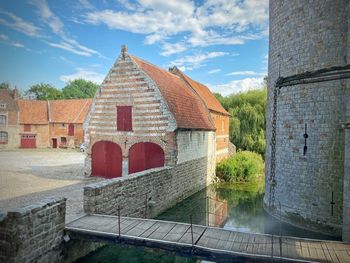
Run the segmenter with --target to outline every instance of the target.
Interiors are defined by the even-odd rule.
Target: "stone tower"
[[[281,217],[285,221],[343,238],[344,240],[350,241],[350,90],[350,66],[350,45],[349,22],[350,17],[349,0],[340,0],[310,1],[298,0],[292,1],[270,0],[270,30],[268,87],[266,170],[266,187],[264,201],[265,209],[274,216]]]

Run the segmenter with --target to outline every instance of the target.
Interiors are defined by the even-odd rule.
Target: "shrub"
[[[218,163],[216,169],[216,175],[221,181],[230,182],[248,182],[263,174],[264,167],[264,163],[262,157],[258,154],[253,152],[247,151],[242,151],[237,153],[229,158]]]

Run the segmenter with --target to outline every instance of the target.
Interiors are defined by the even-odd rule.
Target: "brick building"
[[[19,134],[18,127],[18,107],[15,101],[18,95],[17,91],[16,89],[12,90],[8,89],[0,89],[0,148],[11,148],[18,147],[19,143],[18,132]]]
[[[48,101],[49,122],[49,126],[50,140],[49,145],[53,148],[61,147],[66,148],[66,147],[71,148],[78,147],[84,140],[83,123],[93,99],[72,99],[70,100],[54,100]]]
[[[53,100],[47,101],[25,100],[17,100],[19,111],[19,124],[20,143],[14,147],[29,148],[43,147],[62,148],[73,148],[78,147],[84,141],[84,133],[82,125],[92,101],[91,99],[73,99],[71,100]]]
[[[47,101],[25,100],[16,100],[19,108],[19,128],[20,142],[19,147],[24,148],[34,148],[38,147],[41,148],[45,147],[49,147],[49,130]]]
[[[120,55],[97,92],[86,122],[86,140],[88,144],[86,163],[86,173],[109,178],[116,177],[161,166],[196,165],[206,168],[207,173],[206,177],[210,179],[215,173],[216,152],[215,123],[204,100],[198,94],[194,88],[183,78],[140,59],[127,53],[125,46]]]
[[[229,143],[230,145],[229,136],[229,114],[215,97],[208,87],[192,79],[186,75],[176,67],[170,68],[170,72],[177,75],[183,79],[197,94],[203,101],[206,106],[209,110],[211,116],[214,121],[215,126],[216,130],[216,156],[217,162],[229,156]]]

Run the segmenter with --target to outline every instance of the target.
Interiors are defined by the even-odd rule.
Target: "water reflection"
[[[291,236],[320,239],[328,239],[332,240],[336,238],[325,235],[305,230],[280,221],[272,217],[264,211],[263,207],[264,185],[258,182],[252,184],[238,185],[226,184],[212,185],[190,197],[164,213],[157,218],[159,219],[173,221],[190,223],[190,217],[192,214],[192,222],[196,224],[219,227],[236,231],[260,233]]]

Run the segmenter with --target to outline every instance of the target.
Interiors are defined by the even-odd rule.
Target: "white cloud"
[[[97,55],[103,57],[99,52],[90,48],[86,47],[75,40],[68,36],[64,29],[64,25],[60,18],[53,13],[47,4],[46,0],[33,0],[32,4],[38,9],[38,13],[44,23],[51,29],[53,33],[60,37],[61,40],[60,43],[47,42],[50,46],[63,49],[77,55],[86,56]],[[88,4],[88,1],[82,1],[86,4]]]
[[[101,74],[90,69],[78,68],[77,68],[75,73],[60,76],[60,78],[59,79],[64,82],[67,82],[72,81],[76,79],[82,79],[89,80],[95,83],[100,84],[101,84],[104,79],[105,75],[103,74]]]
[[[259,39],[266,36],[268,25],[268,0],[237,0],[233,1],[221,0],[207,0],[200,6],[189,0],[168,1],[160,0],[138,0],[137,3],[126,0],[119,0],[118,2],[128,11],[106,9],[87,13],[85,17],[86,22],[96,25],[105,24],[111,29],[117,29],[146,35],[145,44],[152,44],[159,42],[165,46],[164,39],[184,34],[183,38],[180,41],[192,46],[231,45],[240,45],[250,40]]]
[[[185,66],[188,70],[188,66],[190,66],[192,68],[196,68],[200,67],[202,63],[210,59],[216,58],[217,57],[221,57],[229,54],[230,53],[222,52],[208,52],[206,53],[197,53],[199,54],[185,56],[175,60],[170,63],[171,65],[180,66]]]
[[[208,85],[210,88],[212,92],[217,92],[225,96],[228,95],[235,93],[243,92],[264,87],[264,78],[244,78],[246,79],[230,81],[229,83],[216,85]]]
[[[0,19],[0,24],[7,26],[13,29],[32,37],[37,37],[41,36],[40,31],[40,29],[32,23],[27,21],[26,21],[10,12],[8,12],[0,10],[0,14],[1,14],[5,15]],[[5,19],[6,16],[9,19]]]
[[[0,42],[19,48],[23,48],[24,46],[23,44],[15,41],[10,40],[10,39],[7,35],[3,34],[0,34]]]
[[[253,71],[234,71],[236,72],[232,72],[225,75],[230,76],[264,76],[267,74],[265,73],[260,73]]]
[[[213,74],[217,73],[221,71],[221,69],[215,69],[207,71],[208,74]]]
[[[167,56],[178,53],[185,51],[187,49],[186,46],[181,43],[173,43],[175,44],[168,43],[164,43],[164,45],[162,47],[163,51],[160,54],[163,56]]]
[[[85,9],[91,10],[95,9],[93,5],[87,0],[79,0],[78,3],[80,6],[81,7]]]

